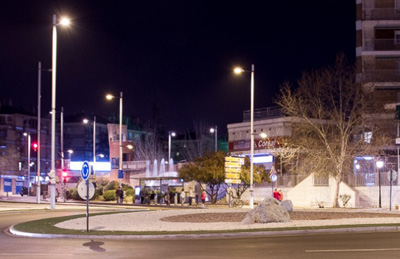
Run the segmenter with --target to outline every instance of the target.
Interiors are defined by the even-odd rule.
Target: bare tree
[[[194,135],[187,131],[185,138],[187,139],[186,146],[183,150],[183,155],[187,161],[193,161],[197,158],[201,157],[207,152],[211,152],[213,145],[213,140],[210,134],[209,129],[204,121],[200,121],[198,122],[194,122]]]
[[[296,163],[298,170],[309,173],[313,172],[316,176],[333,176],[336,180],[334,202],[333,206],[338,208],[339,187],[344,175],[350,173],[354,156],[379,153],[382,145],[387,139],[382,135],[378,137],[376,125],[370,124],[366,127],[367,123],[364,115],[368,106],[360,85],[355,82],[355,69],[347,63],[344,56],[338,56],[334,67],[304,73],[298,83],[296,90],[292,90],[289,83],[284,84],[281,89],[279,98],[277,102],[285,111],[287,115],[293,117],[293,122],[292,136],[285,140],[279,153],[284,161],[289,162],[300,158],[300,162]],[[364,137],[367,130],[374,138],[369,140]]]
[[[166,156],[163,151],[161,141],[160,141],[156,127],[151,124],[147,124],[144,128],[145,133],[140,139],[136,139],[134,143],[135,147],[135,160],[148,160],[152,161],[156,159],[159,160]]]

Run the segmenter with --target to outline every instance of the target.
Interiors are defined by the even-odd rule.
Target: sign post
[[[82,179],[86,181],[86,191],[87,189],[86,196],[86,232],[89,232],[89,180],[88,180],[90,173],[90,167],[88,162],[86,161],[84,161],[82,165],[81,173]]]
[[[392,209],[392,183],[395,179],[396,181],[397,176],[397,172],[394,170],[389,170],[388,173],[388,179],[390,182],[390,212]]]
[[[244,159],[239,157],[225,157],[225,183],[229,184],[229,208],[231,208],[231,188],[232,184],[241,184],[240,176],[241,168],[242,164],[244,164]]]

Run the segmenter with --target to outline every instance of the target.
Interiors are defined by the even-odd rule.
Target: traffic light
[[[37,153],[38,146],[39,145],[35,142],[32,143],[32,147],[35,153],[36,151]]]
[[[65,169],[62,171],[63,182],[65,185],[68,179],[68,173]]]

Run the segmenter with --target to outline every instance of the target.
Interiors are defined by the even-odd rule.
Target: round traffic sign
[[[272,182],[276,182],[277,180],[277,175],[276,174],[272,174],[270,177],[270,178]]]
[[[86,161],[84,161],[82,165],[81,174],[82,178],[85,180],[87,180],[88,179],[90,174],[90,170],[89,163]]]
[[[81,181],[78,186],[77,188],[79,196],[83,199],[86,200],[87,192],[87,186],[85,181]],[[89,199],[90,199],[94,196],[95,190],[93,183],[89,182]]]

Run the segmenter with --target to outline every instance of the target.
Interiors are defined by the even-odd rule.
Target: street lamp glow
[[[133,145],[129,144],[126,146],[126,147],[131,150],[133,149]]]
[[[263,132],[261,134],[260,132],[260,137],[263,139],[267,138],[267,134]]]
[[[215,129],[214,128],[210,128],[210,133],[214,133],[215,131]]]
[[[176,136],[176,133],[175,132],[171,132],[171,136],[174,137]]]
[[[378,161],[377,160],[376,165],[379,169],[383,167],[384,163],[383,161]]]
[[[70,149],[66,151],[69,153],[70,154],[74,153],[73,152],[73,150]]]
[[[101,157],[99,158],[104,158],[104,154],[98,154],[97,156]]]
[[[111,94],[107,94],[106,97],[107,100],[111,100],[115,97]]]
[[[70,19],[66,17],[62,17],[64,18],[61,18],[60,23],[61,25],[66,26],[70,25]]]
[[[241,67],[238,67],[234,68],[234,73],[236,74],[240,74],[244,72],[244,71]]]
[[[89,123],[89,120],[87,119],[83,119],[83,123],[85,124]]]

